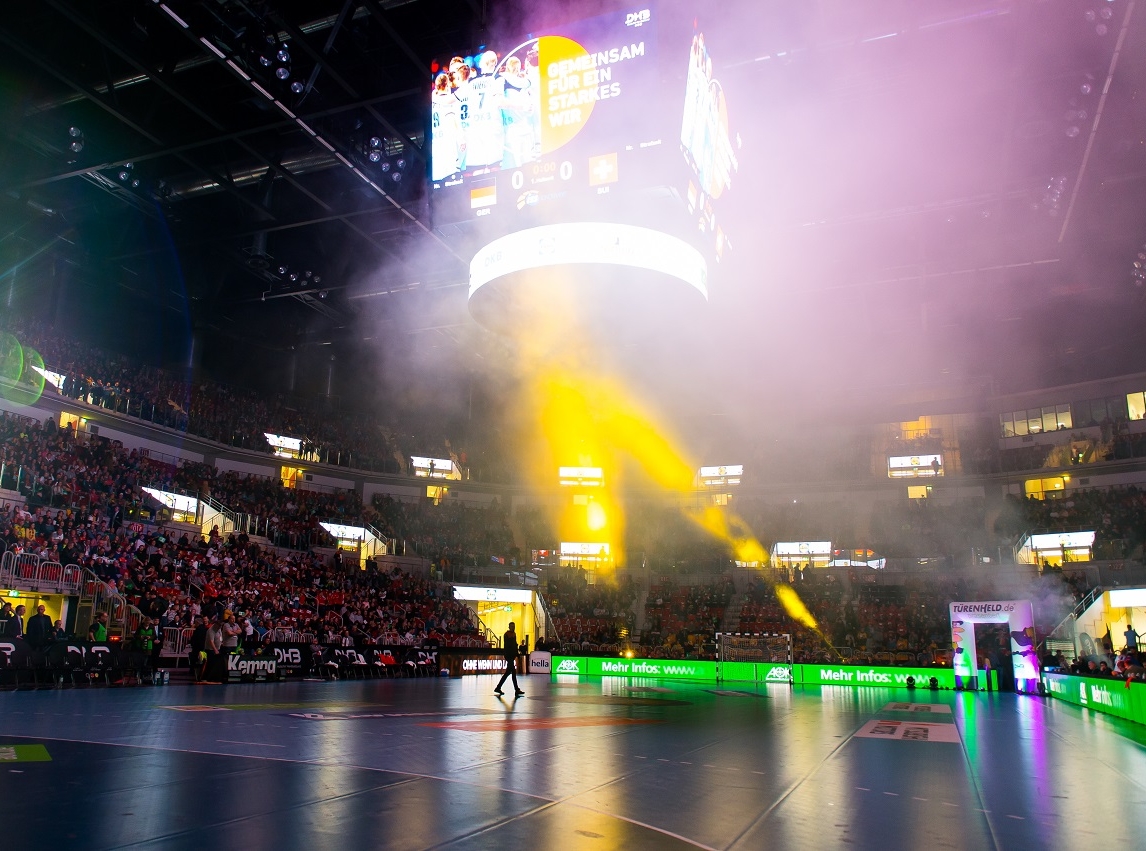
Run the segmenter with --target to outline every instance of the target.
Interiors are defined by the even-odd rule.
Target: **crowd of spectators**
[[[219,471],[204,464],[187,463],[177,467],[134,450],[128,451],[107,440],[87,439],[70,429],[38,424],[20,416],[0,415],[0,486],[22,493],[34,504],[81,510],[98,506],[106,508],[116,523],[158,513],[158,506],[150,505],[140,488],[150,487],[212,497],[232,511],[251,519],[250,528],[276,545],[298,548],[334,545],[334,540],[318,525],[322,520],[356,521],[362,516],[361,503],[354,490],[320,491],[284,487],[279,480]]]
[[[775,594],[775,586],[758,578],[737,602],[739,613],[733,631],[753,633],[791,633],[796,662],[828,662],[842,658],[901,664],[947,664],[951,648],[949,603],[954,600],[970,600],[1012,598],[1016,589],[999,590],[988,581],[932,574],[912,578],[899,585],[869,584],[808,570],[806,580],[798,583],[795,591],[816,622],[816,630],[795,622]],[[1078,576],[1049,572],[1028,581],[1021,591],[1022,598],[1033,601],[1036,635],[1042,640],[1069,612],[1088,589]]]
[[[645,606],[645,627],[641,635],[641,646],[654,658],[715,658],[714,635],[720,627],[727,607],[736,592],[731,578],[726,577],[712,584],[679,586],[671,580],[664,580],[650,587]]]
[[[7,551],[33,554],[44,560],[87,567],[106,583],[107,589],[164,626],[189,627],[197,617],[231,611],[247,619],[243,626],[264,635],[277,629],[366,643],[406,643],[476,637],[477,627],[467,608],[453,599],[444,584],[399,573],[347,570],[338,560],[307,551],[258,546],[244,534],[224,538],[214,529],[208,537],[168,534],[132,520],[142,499],[141,487],[158,481],[174,485],[210,472],[202,464],[181,472],[100,439],[83,440],[70,430],[3,413],[0,417],[0,460],[26,471],[28,506],[10,503],[0,513],[0,537]],[[285,488],[270,480],[246,479],[225,473],[201,479],[213,492],[248,511],[268,515],[272,528],[283,530],[299,525],[309,530],[319,517],[350,520],[362,514],[353,493],[321,494]],[[451,538],[444,545],[464,548]],[[456,530],[461,536],[473,529],[465,527]]]
[[[348,572],[311,548],[335,544],[319,525],[321,521],[366,522],[452,576],[456,567],[524,563],[509,518],[497,499],[485,505],[399,501],[381,496],[364,506],[355,491],[304,490],[191,462],[174,466],[103,440],[4,414],[0,416],[0,486],[23,492],[30,507],[0,510],[0,535],[6,546],[54,561],[88,566],[114,590],[164,626],[190,626],[196,617],[232,612],[252,640],[286,629],[332,642],[401,643],[474,637],[476,627],[466,608],[452,600],[442,583],[398,573]],[[270,452],[263,431],[305,436],[304,454],[330,462],[405,473],[408,454],[440,454],[464,466],[470,458],[433,424],[413,430],[382,424],[369,415],[326,416],[321,409],[144,366],[55,335],[43,326],[8,317],[0,328],[41,353],[48,368],[63,374],[63,395],[228,444]],[[928,500],[902,501],[865,512],[843,500],[834,503],[737,501],[737,509],[762,542],[814,540],[861,543],[885,557],[907,559],[1004,550],[1024,531],[1094,529],[1098,554],[1117,542],[1121,555],[1138,556],[1146,542],[1146,492],[1133,488],[1072,492],[1065,499],[1007,498],[1001,505],[979,498],[941,505]],[[946,583],[863,586],[841,580],[819,581],[814,569],[797,590],[819,625],[817,631],[795,626],[765,581],[738,598],[740,632],[792,632],[798,660],[882,654],[941,660],[948,646],[946,601],[991,593]],[[713,638],[736,594],[729,580],[698,586],[655,585],[648,594],[642,649],[655,656],[702,658],[711,654]],[[590,585],[576,571],[549,576],[546,597],[562,640],[616,646],[633,626],[637,590],[629,583]],[[729,557],[675,508],[640,503],[629,508],[624,549],[641,555],[648,566],[718,572]],[[175,539],[135,522],[154,510],[140,490],[146,485],[204,495],[253,520],[251,528],[282,549],[260,546],[244,536]],[[1076,599],[1086,590],[1075,576],[1048,575],[1041,608],[1035,591],[1039,635],[1057,623],[1061,601]],[[518,513],[525,546],[550,547],[556,539],[541,510]],[[1102,437],[1115,458],[1146,454],[1144,437],[1115,431]],[[1138,660],[1137,658],[1079,659],[1084,674],[1105,665],[1112,674]],[[1036,447],[1018,465],[1045,461],[1048,450]]]
[[[436,506],[428,501],[404,502],[385,495],[377,495],[362,515],[386,537],[397,541],[407,554],[416,554],[431,561],[443,571],[443,575],[455,575],[457,568],[468,565],[479,566],[494,563],[515,564],[520,557],[506,513],[497,498],[482,506],[450,501]]]
[[[1008,530],[1014,534],[1023,531],[1059,531],[1092,530],[1096,532],[1096,549],[1113,542],[1124,542],[1123,548],[1128,556],[1139,550],[1146,541],[1146,493],[1131,485],[1127,488],[1074,491],[1062,499],[1039,500],[1010,497],[1010,525]]]
[[[573,568],[565,568],[550,572],[544,591],[544,597],[558,636],[564,642],[614,647],[632,630],[637,589],[628,575],[619,580],[601,581],[590,585],[585,571]]]
[[[147,365],[84,344],[35,321],[9,316],[0,321],[0,333],[10,345],[0,348],[0,360],[13,343],[41,354],[46,369],[64,377],[59,392],[70,398],[229,445],[268,453],[273,450],[264,436],[266,432],[302,438],[304,459],[392,474],[407,474],[410,455],[447,457],[465,468],[470,460],[465,449],[450,440],[433,421],[418,417],[402,423],[382,421],[373,411],[342,411],[336,417],[321,403],[279,395],[265,395],[183,372],[175,373]],[[481,447],[478,454],[483,458],[492,453]],[[26,364],[23,378],[30,378]],[[45,391],[57,392],[50,384]]]
[[[1100,638],[1098,646],[1084,646],[1082,655],[1076,657],[1068,664],[1062,653],[1049,654],[1042,660],[1045,668],[1056,669],[1080,676],[1146,682],[1146,659],[1141,650],[1141,637],[1131,622],[1129,623],[1120,640],[1116,640],[1109,634]]]
[[[36,508],[31,510],[13,504],[0,513],[0,538],[11,551],[32,553],[50,561],[75,564],[90,569],[115,594],[163,627],[192,627],[200,617],[219,618],[229,611],[249,635],[306,635],[329,643],[420,644],[427,639],[447,644],[460,638],[477,638],[477,626],[467,607],[453,599],[444,583],[395,572],[349,570],[337,560],[310,552],[292,552],[253,544],[244,536],[196,538],[166,534],[163,529],[147,531],[135,524],[115,526],[113,517],[99,511],[84,516],[69,509]]]

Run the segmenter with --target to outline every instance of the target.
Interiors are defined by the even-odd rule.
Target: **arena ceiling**
[[[1146,12],[1132,0],[1012,0],[917,3],[909,0],[788,2],[738,0],[721,5],[721,73],[745,144],[728,216],[734,248],[709,316],[683,336],[699,339],[708,369],[735,362],[728,386],[767,376],[823,388],[989,382],[996,389],[1020,388],[1144,369],[1143,300],[1132,269],[1146,236]],[[426,183],[429,58],[475,48],[498,32],[521,33],[613,4],[488,3],[483,0],[207,0],[203,2],[16,0],[0,20],[2,243],[8,296],[69,327],[123,343],[122,320],[173,361],[192,332],[217,353],[216,371],[258,352],[390,340],[394,349],[427,346],[462,365],[499,348],[465,312],[468,245],[464,234],[435,226]],[[382,161],[367,159],[372,137],[382,142]],[[666,0],[661,6],[687,15],[686,0]]]

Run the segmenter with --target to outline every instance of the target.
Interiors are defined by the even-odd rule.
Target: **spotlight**
[[[308,270],[303,273],[303,277],[307,279],[310,279],[313,275],[313,273],[309,270]]]
[[[318,298],[321,299],[326,299],[328,295],[328,291],[327,290],[323,290],[318,293]]]
[[[278,275],[284,275],[288,272],[288,267],[284,265],[280,265],[278,268]]]
[[[295,94],[301,94],[304,90],[305,87],[303,83],[299,81],[294,81],[290,86],[291,91]]]
[[[264,67],[268,67],[272,64],[270,59],[264,55],[259,55],[259,63]]]
[[[140,180],[138,178],[131,180],[131,184],[132,188],[139,188],[140,184]]]
[[[265,39],[266,43],[273,46],[276,42],[275,36],[272,34],[266,34]]]
[[[81,152],[84,146],[83,140],[77,139],[69,143],[69,148],[72,152],[77,153]]]
[[[126,182],[130,176],[129,172],[125,170],[121,170],[118,175],[119,180]]]
[[[299,277],[297,273],[291,272],[289,275],[289,280],[293,282],[297,282]]]
[[[393,172],[391,176],[392,181],[396,183],[400,182],[402,179],[401,173],[397,172]]]
[[[1075,138],[1079,136],[1080,130],[1078,126],[1072,125],[1066,129],[1065,134],[1070,138]]]
[[[406,166],[406,162],[403,158],[399,158],[395,164],[398,169],[404,169]]]
[[[289,78],[290,74],[290,70],[285,67],[278,67],[275,72],[275,76],[280,80],[285,80]]]
[[[320,283],[322,279],[320,275],[315,275],[312,282],[316,285]]]
[[[286,49],[280,49],[276,55],[277,60],[282,63],[290,62],[290,56]]]
[[[914,690],[916,686],[915,678],[912,676],[908,676],[906,680],[906,687],[910,690]]]
[[[374,149],[370,149],[367,155],[368,160],[373,163],[378,163],[382,159],[382,155],[381,151]]]
[[[1046,686],[1044,682],[1040,681],[1037,686],[1037,691],[1040,696],[1046,696]]]
[[[389,172],[391,168],[391,165],[389,161],[382,163],[381,168],[382,172]]]
[[[928,682],[929,688],[934,691],[938,690],[939,684],[938,680],[935,676],[930,677]]]
[[[383,145],[382,139],[378,136],[374,136],[369,139],[368,145],[372,149],[381,149]]]
[[[1092,87],[1090,83],[1085,83],[1081,85],[1080,90],[1081,94],[1085,95],[1089,95],[1092,91]]]
[[[68,130],[68,135],[74,138],[79,138],[83,136],[83,132],[79,128],[75,126],[71,126]]]

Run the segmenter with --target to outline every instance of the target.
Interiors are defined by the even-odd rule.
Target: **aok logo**
[[[791,678],[791,674],[789,669],[784,667],[774,666],[768,672],[765,678],[766,682],[773,682],[777,681],[788,682]]]
[[[555,673],[580,673],[578,660],[568,659],[564,659],[558,666],[555,671]]]
[[[648,8],[638,12],[634,12],[626,14],[626,26],[633,27],[639,27],[651,21],[651,12]]]

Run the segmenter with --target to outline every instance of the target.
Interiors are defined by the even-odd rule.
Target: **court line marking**
[[[264,747],[286,748],[285,745],[274,744],[266,743],[250,742],[231,740],[215,740],[220,743],[228,743]]]
[[[638,820],[585,805],[572,802],[569,798],[555,799],[533,793],[454,778],[348,763],[330,759],[314,760],[304,760],[270,756],[259,756],[169,747],[95,741],[80,739],[53,737],[49,738],[10,734],[11,738],[103,745],[114,747],[248,759],[325,767],[335,766],[394,775],[402,779],[393,784],[386,784],[375,788],[385,788],[418,779],[432,780],[469,786],[480,789],[497,791],[545,802],[546,806],[542,806],[530,812],[537,812],[549,806],[561,804],[590,812],[610,818],[615,818],[669,837],[705,851],[724,851],[717,848]],[[130,844],[135,845],[154,842],[170,837],[159,837]],[[607,785],[624,779],[624,775],[599,785]],[[447,841],[453,843],[467,837],[458,837]],[[576,793],[581,795],[594,790],[589,789]],[[233,820],[237,824],[246,818]],[[508,819],[499,823],[504,824],[514,819]],[[355,795],[370,790],[362,790]]]
[[[726,849],[732,849],[756,826],[764,823],[778,807],[779,807],[798,789],[817,772],[852,740],[852,735],[842,739],[811,769],[801,777],[796,780],[771,804],[726,845]]]

